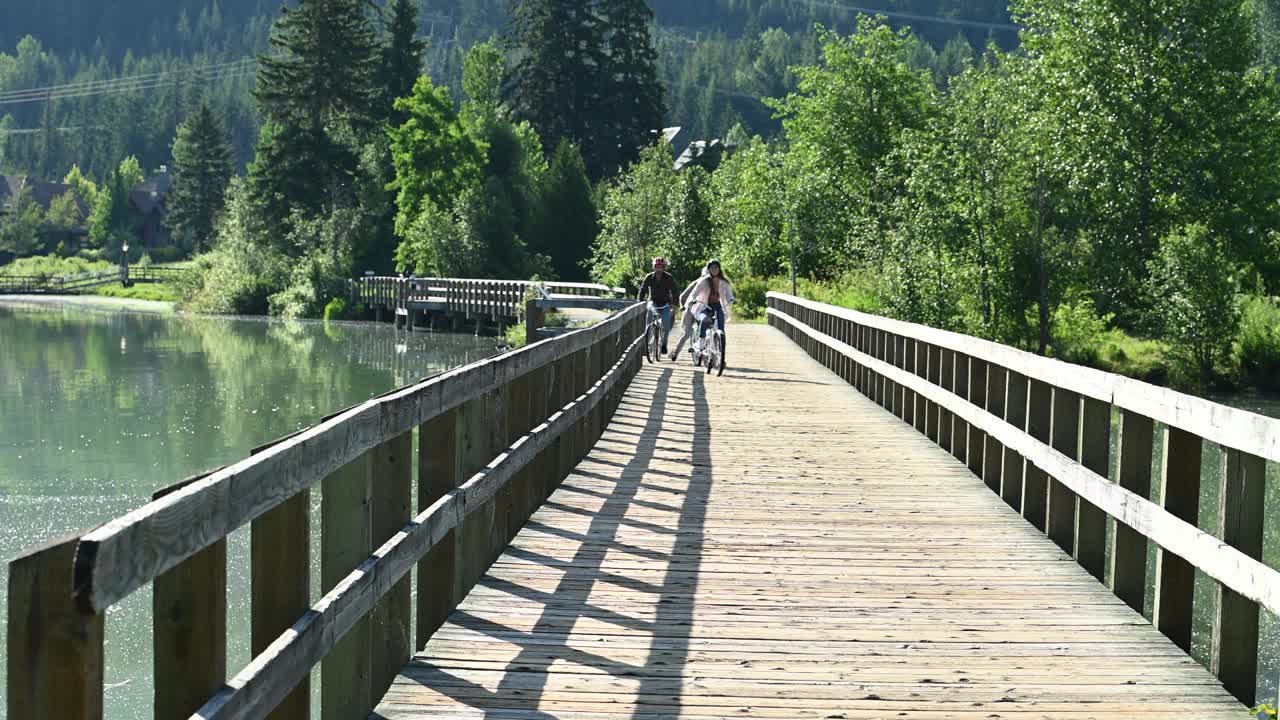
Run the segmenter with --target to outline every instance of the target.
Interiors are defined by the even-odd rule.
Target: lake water
[[[97,311],[80,306],[0,303],[0,558],[0,618],[7,618],[7,560],[33,545],[95,525],[145,503],[153,491],[198,472],[244,458],[250,449],[318,421],[321,417],[417,379],[491,355],[496,341],[455,334],[406,333],[389,325],[276,321]],[[140,591],[109,612],[107,623],[106,717],[143,719],[151,717],[150,592]],[[247,529],[242,529],[229,542],[229,673],[233,674],[248,661]],[[4,707],[5,638],[0,632],[0,708]]]

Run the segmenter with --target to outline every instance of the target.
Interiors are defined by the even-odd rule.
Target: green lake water
[[[93,526],[145,503],[153,491],[198,472],[241,459],[254,447],[319,421],[321,417],[422,377],[494,354],[496,341],[457,334],[406,333],[389,325],[277,321],[100,311],[76,305],[18,304],[0,302],[0,557],[0,618],[7,618],[7,560],[31,546]],[[107,622],[106,717],[151,718],[150,589],[138,592],[109,611]],[[242,528],[229,540],[229,674],[233,674],[248,661],[248,532]],[[4,707],[5,636],[0,632],[0,708]]]

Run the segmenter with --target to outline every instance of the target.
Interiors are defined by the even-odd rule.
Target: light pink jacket
[[[722,277],[716,278],[706,276],[699,280],[693,291],[693,303],[695,307],[695,314],[700,313],[706,306],[711,294],[711,282],[718,282],[720,299],[723,308],[736,301],[731,282]]]

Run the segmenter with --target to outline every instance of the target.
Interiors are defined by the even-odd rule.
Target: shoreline
[[[137,312],[151,314],[177,314],[176,304],[171,302],[91,295],[0,295],[0,306],[76,307],[93,310]]]

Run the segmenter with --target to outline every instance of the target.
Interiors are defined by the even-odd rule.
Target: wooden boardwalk
[[[696,372],[687,362],[644,367],[602,439],[534,517],[445,625],[398,677],[373,716],[390,720],[487,718],[593,720],[679,718],[1131,718],[1244,719],[1249,714],[1215,679],[1014,512],[953,457],[845,384],[771,327],[740,325],[730,327],[729,370],[720,378]]]

